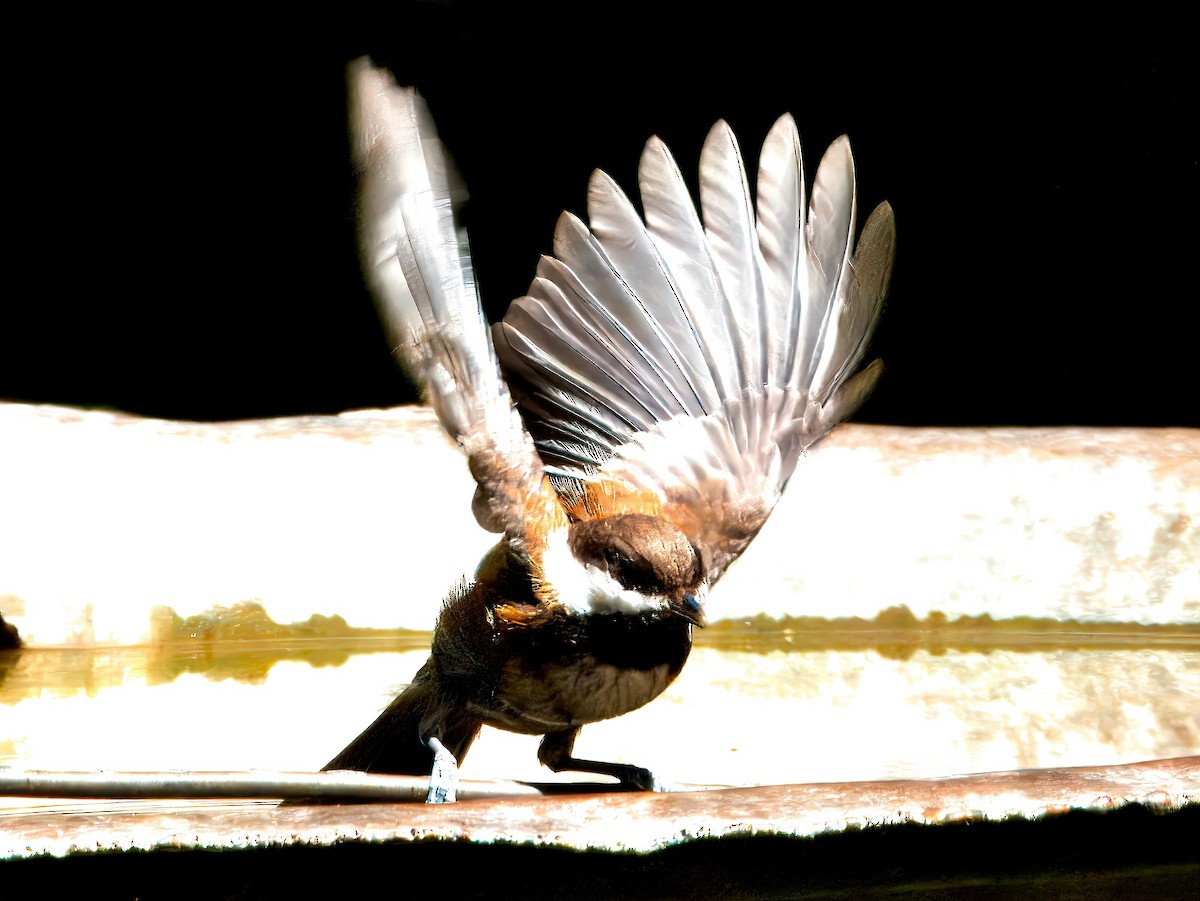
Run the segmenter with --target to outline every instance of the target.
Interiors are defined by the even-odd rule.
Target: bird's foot
[[[433,804],[451,803],[456,801],[456,793],[459,781],[459,773],[457,760],[436,737],[430,737],[427,742],[434,754],[434,761],[430,776],[430,785],[426,803]]]
[[[611,774],[616,776],[623,785],[650,792],[662,792],[666,790],[663,784],[654,773],[645,768],[630,766],[614,765],[614,770]]]
[[[618,778],[621,788],[658,792],[665,791],[663,783],[648,769],[627,764],[582,759],[574,757],[571,753],[578,729],[568,731],[549,733],[543,738],[538,751],[539,761],[556,773],[567,771],[591,773]]]

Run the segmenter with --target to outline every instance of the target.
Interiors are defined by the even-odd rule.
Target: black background
[[[1125,19],[1059,22],[978,12],[880,22],[850,6],[815,18],[807,6],[750,1],[717,6],[398,2],[370,21],[289,20],[255,28],[241,21],[71,21],[71,39],[13,35],[18,52],[9,56],[8,266],[0,339],[0,399],[110,407],[170,418],[217,419],[322,412],[409,402],[415,395],[393,363],[358,272],[345,115],[344,65],[365,53],[422,89],[471,189],[470,225],[479,280],[492,317],[524,291],[563,207],[583,214],[587,175],[600,166],[635,196],[637,158],[647,136],[660,134],[693,184],[700,143],[717,117],[730,121],[753,170],[760,143],[777,115],[790,110],[798,121],[810,177],[825,146],[842,132],[850,135],[858,166],[860,221],[883,198],[895,208],[900,242],[891,298],[874,348],[889,368],[858,420],[913,425],[1197,425],[1193,333],[1197,229],[1196,42],[1178,21]]]

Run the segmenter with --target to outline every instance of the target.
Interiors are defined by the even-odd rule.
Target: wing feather
[[[829,320],[820,360],[813,378],[812,392],[824,405],[832,392],[850,376],[862,360],[882,313],[886,286],[890,281],[894,252],[895,233],[894,218],[890,205],[883,203],[875,209],[865,225],[853,257],[848,261]]]
[[[733,341],[729,349],[738,361],[740,376],[739,389],[761,387],[767,383],[765,338],[768,310],[764,297],[758,245],[755,230],[747,176],[736,139],[728,125],[722,120],[711,129],[702,149],[700,165],[700,199],[705,232],[729,306],[726,315],[730,317],[730,330]]]
[[[699,337],[683,303],[682,294],[641,219],[624,193],[609,176],[597,169],[590,182],[588,200],[590,227],[615,271],[628,287],[628,296],[637,306],[628,315],[645,318],[661,344],[665,356],[660,367],[672,383],[673,393],[680,399],[689,415],[703,415],[716,409],[720,403],[720,396],[714,381],[710,363],[704,356]],[[663,315],[657,315],[654,307],[643,301],[644,297],[665,298]]]
[[[565,306],[553,307],[532,298],[525,298],[511,310],[504,324],[507,343],[522,356],[537,363],[559,383],[556,387],[569,389],[616,416],[624,425],[626,434],[652,427],[654,422],[674,414],[636,380],[633,365],[627,360],[610,353],[596,353],[605,346],[599,333],[576,329],[579,321],[563,314],[571,309]]]
[[[850,243],[854,225],[855,184],[853,165],[848,139],[842,136],[828,148],[818,167],[811,196],[805,231],[807,252],[805,277],[799,282],[801,290],[801,316],[797,364],[790,385],[806,390],[811,386],[815,368],[820,358],[829,313],[850,254]]]
[[[418,380],[444,428],[465,450],[478,485],[474,508],[481,526],[522,538],[527,512],[538,501],[554,503],[544,497],[541,460],[515,409],[499,370],[488,327],[478,301],[469,246],[461,215],[467,200],[466,189],[439,137],[424,99],[413,89],[398,86],[387,72],[362,59],[349,66],[350,115],[359,190],[359,225],[364,271],[399,359]]]
[[[704,229],[673,157],[664,143],[656,137],[647,142],[639,163],[639,183],[647,233],[679,290],[680,313],[695,336],[719,401],[737,394],[744,382],[740,357],[728,352],[735,339],[733,318]]]
[[[420,381],[441,422],[466,451],[478,485],[474,510],[481,524],[521,540],[531,516],[606,515],[631,498],[651,498],[698,546],[710,581],[715,581],[762,527],[802,453],[862,403],[883,371],[879,360],[859,369],[880,316],[891,277],[895,240],[894,214],[886,203],[873,211],[854,250],[856,196],[853,160],[846,137],[829,146],[807,195],[800,139],[791,116],[780,117],[763,144],[754,199],[736,137],[723,121],[712,128],[700,154],[700,216],[669,149],[655,137],[647,143],[638,168],[644,220],[613,180],[597,171],[588,185],[588,224],[564,212],[554,234],[554,257],[543,257],[527,295],[514,302],[504,320],[489,329],[480,309],[462,214],[467,192],[420,96],[363,60],[350,67],[350,78],[364,266],[398,356]],[[578,506],[582,482],[597,483],[596,502]]]
[[[800,326],[801,298],[799,292],[806,255],[806,234],[800,226],[806,203],[806,189],[800,140],[794,120],[790,115],[783,115],[772,127],[762,149],[757,185],[757,235],[762,258],[765,307],[773,312],[771,326],[768,331],[768,383],[785,385],[793,369],[798,342],[794,340]]]
[[[701,222],[670,151],[655,137],[648,142],[638,169],[644,221],[615,182],[599,172],[589,182],[589,227],[569,213],[561,217],[555,237],[555,257],[544,260],[528,296],[515,302],[498,333],[499,354],[540,451],[557,475],[606,484],[607,503],[589,510],[592,516],[616,512],[623,496],[642,498],[648,492],[699,548],[710,582],[719,578],[766,521],[802,453],[862,403],[883,370],[878,361],[858,371],[882,310],[891,275],[895,231],[891,208],[884,203],[870,216],[855,255],[855,175],[848,139],[835,140],[823,157],[810,194],[807,189],[799,137],[790,115],[778,119],[763,145],[754,204],[736,138],[723,121],[711,129],[700,158]]]
[[[575,293],[582,302],[590,307],[597,318],[606,324],[605,335],[620,336],[613,344],[630,365],[648,381],[647,390],[668,415],[689,415],[686,400],[692,400],[692,391],[672,377],[679,370],[652,318],[647,315],[626,281],[608,258],[599,242],[578,218],[565,213],[560,219],[555,236],[555,255],[577,280]]]

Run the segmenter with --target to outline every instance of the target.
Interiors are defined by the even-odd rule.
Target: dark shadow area
[[[1195,31],[1146,10],[1063,18],[990,10],[947,23],[907,8],[865,16],[755,1],[703,12],[669,5],[607,3],[583,17],[565,15],[560,4],[398,1],[357,22],[317,19],[308,40],[280,41],[276,32],[208,16],[167,40],[99,18],[14,49],[10,111],[15,195],[8,207],[16,238],[0,365],[0,399],[110,407],[176,419],[226,419],[337,411],[413,401],[415,393],[395,366],[359,273],[346,123],[344,66],[365,53],[423,91],[472,192],[469,227],[482,297],[493,319],[526,290],[563,209],[585,215],[588,174],[602,167],[636,200],[636,164],[647,137],[662,136],[694,191],[701,142],[717,118],[726,118],[738,136],[753,180],[759,146],[775,118],[787,110],[797,119],[810,179],[823,150],[842,133],[850,135],[858,168],[860,219],[884,198],[896,209],[898,248],[892,294],[873,347],[888,369],[857,421],[906,425],[1196,425],[1190,329],[1184,328],[1192,294],[1186,265],[1196,245],[1197,149],[1192,117],[1199,56]]]
[[[1200,885],[1200,804],[1167,813],[1136,805],[1104,813],[1072,812],[1039,820],[965,821],[937,826],[912,825],[863,828],[804,840],[764,836],[703,839],[643,855],[449,842],[333,845],[211,852],[173,851],[86,854],[63,859],[38,859],[0,863],[0,883],[7,888],[63,885],[86,886],[90,898],[240,899],[331,897],[409,897],[561,899],[754,899],[777,898],[871,899],[921,898],[926,899],[1176,899],[1195,897]]]
[[[21,643],[18,631],[15,627],[5,621],[2,615],[0,615],[0,651],[19,648]]]

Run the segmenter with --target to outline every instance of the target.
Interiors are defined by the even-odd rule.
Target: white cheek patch
[[[560,603],[576,614],[619,613],[637,614],[664,609],[669,605],[665,598],[623,588],[609,573],[594,566],[582,564],[567,547],[567,530],[560,530],[549,537],[542,561],[544,583],[554,590]]]

